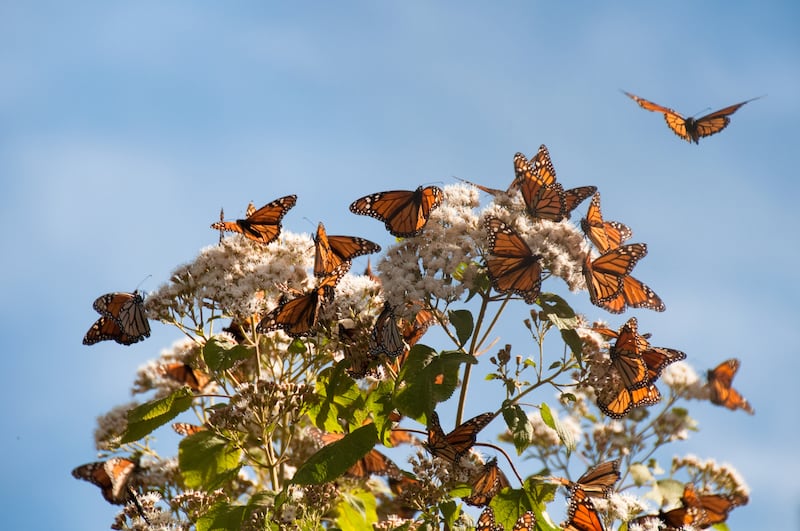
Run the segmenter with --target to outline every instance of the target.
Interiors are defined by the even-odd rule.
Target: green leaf
[[[343,474],[368,452],[373,449],[378,440],[377,430],[374,424],[370,423],[361,427],[346,435],[340,440],[325,446],[307,460],[296,472],[292,480],[293,483],[305,485],[317,485],[332,481],[339,477]]]
[[[458,385],[459,379],[459,368],[462,363],[478,363],[474,357],[459,351],[444,352],[437,357],[433,350],[423,345],[417,344],[411,350],[402,368],[397,381],[395,391],[394,403],[400,412],[413,418],[418,418],[429,413],[435,404],[446,400],[451,397]]]
[[[471,336],[474,328],[474,320],[470,310],[456,310],[454,311],[449,311],[448,316],[451,323],[456,328],[456,333],[460,346],[464,346]]]
[[[202,431],[190,437],[182,439],[179,445],[179,468],[187,488],[194,489],[213,490],[236,475],[240,466],[241,450],[235,447],[232,442],[210,431]]]
[[[226,336],[214,336],[207,341],[203,348],[203,358],[211,371],[220,371],[230,369],[237,361],[249,358],[253,355],[253,350],[236,343]]]
[[[461,509],[459,504],[452,500],[440,503],[439,503],[438,507],[445,521],[445,529],[453,529],[456,521],[461,513]]]
[[[540,409],[542,418],[546,425],[556,431],[560,440],[567,450],[567,456],[569,456],[576,447],[576,442],[572,433],[561,423],[557,417],[553,415],[551,410],[546,403],[542,403]]]
[[[200,516],[196,522],[196,527],[197,531],[231,531],[241,529],[243,524],[246,510],[245,506],[237,504],[229,504],[226,502],[220,502],[213,505]]]
[[[370,413],[378,431],[380,440],[384,445],[391,446],[390,437],[392,428],[394,424],[390,417],[395,409],[393,398],[394,384],[389,380],[383,380],[367,395],[366,404],[366,411]]]
[[[336,507],[337,514],[336,523],[341,531],[358,531],[366,529],[372,529],[372,524],[378,522],[378,517],[376,509],[377,505],[374,494],[369,491],[359,489],[346,493],[341,496],[342,500]]]
[[[140,439],[159,427],[173,419],[182,412],[188,410],[192,403],[192,391],[187,387],[181,387],[166,397],[143,404],[133,409],[128,412],[128,425],[121,438],[121,443],[129,443]]]
[[[354,412],[360,412],[364,416],[365,406],[365,398],[364,394],[355,381],[344,372],[343,364],[339,364],[335,367],[323,370],[317,377],[315,388],[318,400],[309,407],[309,414],[316,426],[326,431],[341,432],[340,419],[354,420]],[[356,426],[361,422],[355,422]]]
[[[537,521],[537,530],[544,531],[559,531],[560,527],[555,526],[546,511],[546,504],[553,500],[558,486],[542,482],[535,482],[531,479],[527,479],[521,489],[503,489],[495,496],[490,504],[494,511],[497,522],[507,529],[512,529],[518,518],[527,511],[533,511]]]
[[[508,405],[504,404],[502,412],[505,421],[512,434],[514,444],[518,454],[521,455],[524,450],[529,447],[533,439],[533,428],[523,409],[518,404]]]

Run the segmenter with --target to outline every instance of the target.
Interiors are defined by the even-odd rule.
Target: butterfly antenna
[[[147,280],[152,277],[152,274],[149,274],[141,280],[139,284],[138,283],[135,290],[134,290],[135,292],[138,291],[139,287]]]

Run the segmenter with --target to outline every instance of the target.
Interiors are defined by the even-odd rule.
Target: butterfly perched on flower
[[[481,513],[476,524],[476,531],[504,531],[504,527],[500,524],[496,522],[493,509],[487,506]],[[536,524],[535,514],[531,511],[527,511],[518,517],[511,531],[534,531]]]
[[[395,358],[402,354],[406,347],[400,332],[394,312],[393,308],[389,302],[384,302],[384,307],[377,319],[369,337],[369,354],[373,359],[383,353],[391,358]]]
[[[598,192],[593,195],[585,217],[581,219],[581,227],[584,233],[595,246],[601,254],[620,246],[626,241],[632,237],[632,230],[625,224],[615,221],[607,221],[603,218],[600,206],[600,193]]]
[[[593,186],[586,186],[565,190],[561,184],[556,181],[556,174],[546,146],[541,145],[536,155],[529,160],[521,152],[514,155],[515,184],[520,190],[529,215],[535,219],[545,219],[557,222],[563,219],[569,219],[572,211],[584,200],[596,192],[597,188]]]
[[[732,381],[739,367],[740,363],[738,359],[730,359],[721,363],[715,368],[708,371],[707,376],[711,402],[717,405],[723,406],[731,410],[742,409],[750,414],[754,414],[754,410],[749,403],[736,389],[732,388]]]
[[[661,347],[652,347],[644,336],[638,334],[638,323],[635,317],[630,319],[622,326],[617,334],[615,343],[609,350],[611,361],[609,372],[610,380],[608,386],[596,390],[598,407],[608,416],[614,418],[622,418],[633,408],[655,404],[660,401],[661,395],[654,383],[666,366],[677,361],[685,359],[685,353],[672,349]]]
[[[660,521],[661,529],[668,531],[677,531],[689,526],[694,529],[703,529],[726,521],[731,510],[736,507],[747,504],[749,500],[746,496],[739,494],[698,494],[696,490],[692,484],[686,484],[681,499],[681,506],[674,509],[636,518],[630,523],[642,525],[655,520]]]
[[[542,256],[533,254],[526,242],[510,227],[498,218],[488,217],[484,224],[489,236],[489,251],[492,256],[487,259],[488,274],[492,284],[497,291],[503,293],[513,293],[521,296],[527,304],[532,304],[540,294],[542,269],[540,261]]]
[[[587,254],[583,266],[583,273],[592,303],[603,308],[603,303],[613,300],[623,292],[625,280],[630,274],[637,262],[647,254],[647,245],[642,243],[634,243],[621,246],[610,250],[593,259]]]
[[[335,287],[341,277],[340,275],[331,275],[321,280],[316,287],[306,293],[301,293],[294,299],[281,301],[278,306],[261,319],[256,328],[259,333],[266,333],[274,330],[281,329],[288,335],[294,338],[313,335],[317,328],[321,307],[333,299]]]
[[[597,512],[591,500],[584,491],[579,488],[573,491],[571,500],[568,508],[567,521],[562,524],[563,531],[604,531],[604,528]]]
[[[424,446],[432,455],[445,459],[455,464],[470,450],[477,440],[477,434],[495,417],[494,413],[488,412],[465,421],[448,434],[444,434],[438,415],[435,411],[430,414],[428,425],[428,439]]]
[[[353,202],[348,209],[355,214],[371,216],[384,222],[387,230],[393,235],[399,237],[411,237],[419,235],[427,223],[431,212],[440,205],[443,199],[443,193],[441,189],[435,186],[424,187],[420,186],[414,191],[401,190],[380,192],[365,196]]]
[[[285,214],[296,204],[297,195],[288,195],[275,200],[247,215],[246,219],[239,219],[233,222],[225,221],[216,222],[211,225],[211,229],[239,233],[251,240],[266,244],[270,243],[278,238],[282,227],[281,221]]]
[[[674,110],[657,104],[630,93],[623,91],[625,95],[637,102],[641,107],[649,111],[662,113],[668,126],[675,134],[688,142],[699,143],[700,138],[709,136],[720,132],[729,124],[731,115],[744,105],[759,98],[754,98],[729,106],[696,119],[691,117],[686,118]]]
[[[594,497],[602,497],[606,498],[610,496],[614,486],[620,477],[620,459],[607,461],[590,468],[574,482],[568,480],[564,478],[555,478],[558,482],[567,487],[573,492],[577,489],[582,490],[587,496]]]
[[[114,457],[105,461],[95,462],[82,465],[72,470],[73,477],[91,482],[100,488],[103,496],[109,503],[117,505],[124,505],[136,497],[131,486],[134,474],[138,467],[137,463],[127,458]]]
[[[479,507],[488,505],[492,498],[502,489],[511,485],[508,480],[497,464],[497,459],[493,458],[484,464],[478,473],[472,480],[470,484],[472,491],[470,495],[463,498],[464,502],[470,505]]]
[[[336,235],[328,236],[322,223],[320,221],[315,238],[315,253],[314,276],[323,277],[331,275],[342,269],[348,270],[352,259],[362,255],[380,252],[381,247],[370,241],[360,237]]]
[[[210,382],[210,376],[203,371],[196,369],[185,363],[181,362],[175,362],[160,366],[160,371],[166,376],[172,380],[187,386],[194,391],[199,392]]]
[[[120,292],[109,293],[101,296],[94,301],[93,308],[102,316],[92,326],[86,334],[83,340],[83,344],[90,345],[106,340],[112,340],[124,345],[136,343],[150,336],[150,327],[143,304],[143,297],[136,291],[132,293]]]

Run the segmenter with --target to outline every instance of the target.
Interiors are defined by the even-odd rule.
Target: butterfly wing
[[[94,301],[93,308],[104,317],[114,320],[122,333],[115,335],[111,326],[104,322],[98,321],[95,325],[101,324],[100,328],[105,327],[105,331],[108,336],[97,340],[112,339],[127,345],[140,341],[149,336],[151,331],[141,295],[136,291],[132,293],[120,292],[109,293],[101,296]]]
[[[584,233],[601,253],[605,253],[609,250],[620,246],[626,241],[632,237],[632,230],[627,226],[621,223],[614,221],[604,221],[600,206],[600,193],[596,192],[593,196],[589,206],[587,210],[586,217],[581,220],[581,226]]]
[[[626,307],[641,308],[649,309],[660,312],[665,311],[665,305],[658,295],[648,286],[639,280],[631,276],[627,276],[622,278],[622,290],[615,296],[609,300],[605,301],[598,301],[596,305],[612,313],[617,314],[623,313]]]
[[[687,131],[687,120],[679,113],[669,108],[660,105],[630,93],[623,91],[623,93],[638,103],[643,108],[649,111],[658,112],[662,113],[669,128],[678,136],[689,142],[693,141],[692,136]]]
[[[324,277],[335,273],[341,269],[347,270],[352,259],[359,256],[381,251],[381,246],[363,238],[350,236],[327,236],[323,223],[319,223],[315,240],[315,257],[314,274],[318,277]]]
[[[520,516],[511,531],[535,531],[536,521],[535,514],[531,511],[527,511]]]
[[[485,464],[471,483],[472,493],[467,497],[462,498],[469,505],[480,507],[488,505],[491,500],[501,489],[510,485],[508,480],[499,468],[497,464],[497,459],[493,458]]]
[[[257,210],[245,218],[231,222],[217,222],[211,225],[212,229],[239,233],[249,239],[265,244],[269,244],[279,236],[282,227],[280,222],[284,216],[296,203],[297,195],[288,195],[275,200]]]
[[[562,193],[564,197],[563,202],[564,207],[562,213],[564,219],[569,219],[573,210],[583,201],[597,191],[597,186],[584,186],[566,190]]]
[[[91,345],[104,340],[112,340],[124,345],[129,345],[137,342],[144,338],[131,336],[123,332],[117,320],[110,317],[103,316],[98,319],[90,328],[85,335],[83,342],[84,345]]]
[[[540,294],[542,268],[539,255],[533,255],[529,247],[513,229],[497,218],[489,217],[484,224],[489,235],[489,250],[494,257],[487,259],[488,274],[492,284],[497,291],[503,293],[513,293],[522,297],[528,304],[532,304]]]
[[[395,358],[404,352],[406,347],[397,324],[392,306],[388,302],[384,302],[384,307],[381,313],[378,317],[370,335],[369,342],[369,354],[372,356],[379,356],[382,352],[391,358]]]
[[[173,430],[178,434],[184,436],[188,436],[193,435],[202,431],[206,431],[208,427],[201,425],[197,425],[181,422],[173,423],[172,426]]]
[[[73,477],[90,482],[100,487],[104,498],[111,504],[124,505],[131,499],[131,494],[128,488],[130,481],[136,467],[136,463],[128,459],[116,457],[103,462],[95,462],[76,467],[72,472]]]
[[[715,134],[723,130],[730,122],[730,116],[745,104],[759,98],[752,98],[752,99],[729,106],[699,118],[693,122],[694,130],[693,138],[696,143],[701,138]]]
[[[210,377],[204,372],[198,369],[193,369],[189,364],[179,362],[162,365],[161,370],[165,376],[183,385],[187,386],[194,391],[198,392],[204,388],[210,381]]]
[[[323,304],[333,299],[335,286],[341,277],[340,275],[332,275],[323,279],[317,287],[291,300],[281,302],[278,307],[267,314],[257,325],[257,332],[264,333],[282,328],[287,335],[294,338],[314,335],[318,323],[319,313]]]
[[[584,263],[583,272],[592,303],[596,305],[611,300],[621,293],[624,288],[624,278],[628,276],[638,261],[647,254],[647,248],[645,244],[637,243],[626,245],[610,250],[593,260],[587,255]]]
[[[641,356],[647,368],[649,382],[653,383],[659,378],[665,367],[675,362],[683,360],[687,357],[684,352],[669,348],[661,347],[649,347],[641,352]]]
[[[481,513],[476,524],[476,531],[504,531],[502,526],[496,523],[493,511],[490,507],[486,507]]]
[[[747,400],[736,390],[732,386],[732,381],[739,367],[740,363],[738,359],[729,359],[719,365],[714,369],[708,371],[708,383],[711,394],[710,396],[711,402],[717,405],[723,406],[731,410],[742,409],[751,414],[754,414],[754,410]]]
[[[576,489],[573,494],[568,510],[567,519],[562,525],[563,531],[604,531],[604,528],[590,498],[580,489]]]
[[[620,459],[613,460],[601,463],[596,466],[591,468],[576,481],[575,485],[583,491],[588,496],[602,497],[606,498],[610,496],[614,486],[620,477]]]
[[[371,216],[384,222],[386,228],[392,235],[400,237],[412,237],[421,233],[429,218],[431,212],[440,205],[443,199],[443,193],[437,186],[424,187],[420,186],[414,191],[408,191],[402,190],[381,192],[362,197],[351,204],[349,208],[355,214]]]

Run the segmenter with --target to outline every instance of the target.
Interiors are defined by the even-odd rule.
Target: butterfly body
[[[527,304],[532,304],[540,294],[542,268],[540,263],[541,255],[534,255],[528,245],[513,229],[497,218],[489,217],[484,224],[489,236],[489,251],[493,256],[487,259],[488,274],[492,284],[497,291],[503,293],[513,293],[523,297]]]
[[[745,104],[760,98],[754,98],[729,106],[696,119],[691,117],[687,118],[670,108],[662,106],[630,93],[623,91],[625,95],[637,102],[641,107],[649,111],[662,113],[669,128],[678,136],[688,142],[697,144],[701,138],[715,134],[723,130],[730,122],[730,116]]]

